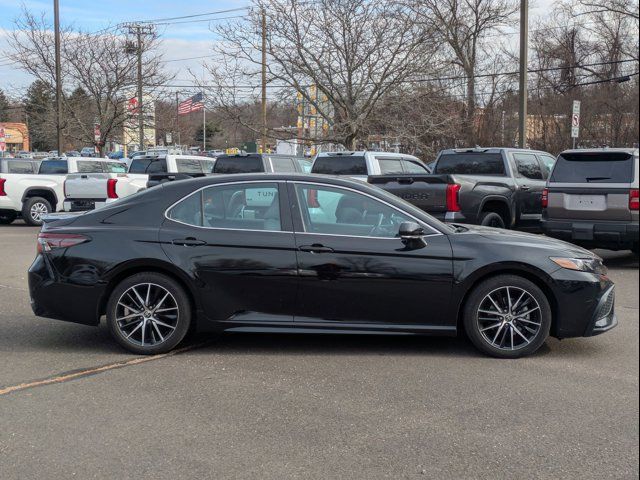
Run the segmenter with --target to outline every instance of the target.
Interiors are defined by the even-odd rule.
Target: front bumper
[[[594,222],[574,220],[556,220],[542,219],[542,226],[543,232],[548,236],[572,242],[595,247],[600,247],[618,249],[630,248],[639,241],[639,224],[632,222]]]
[[[600,275],[563,269],[559,269],[551,275],[553,284],[551,288],[555,302],[554,321],[551,334],[558,338],[586,337],[601,334],[614,328],[617,324],[617,319],[615,313],[615,284],[605,275]]]

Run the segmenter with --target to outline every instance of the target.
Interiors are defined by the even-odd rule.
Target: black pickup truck
[[[477,224],[501,228],[524,227],[522,228],[539,227],[542,214],[542,194],[555,159],[551,154],[540,151],[506,148],[445,149],[439,153],[433,169],[433,174],[405,174],[368,176],[368,182],[406,200],[443,221],[461,223]]]

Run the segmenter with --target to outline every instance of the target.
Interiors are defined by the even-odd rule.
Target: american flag
[[[188,114],[192,112],[200,111],[204,109],[203,94],[199,93],[182,102],[178,106],[178,114],[181,115]]]

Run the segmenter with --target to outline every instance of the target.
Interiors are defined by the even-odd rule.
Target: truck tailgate
[[[551,184],[548,190],[548,206],[547,210],[549,218],[556,219],[599,221],[623,221],[627,222],[632,220],[632,215],[629,206],[629,186],[599,186],[591,185],[563,187]]]
[[[447,211],[447,185],[453,182],[449,175],[419,175],[403,174],[401,175],[391,175],[369,176],[368,181],[371,184],[381,188],[405,200],[426,212],[431,213],[442,213]]]
[[[107,183],[113,174],[103,173],[77,173],[77,174],[68,174],[65,183],[65,197],[69,199],[103,199],[107,198]]]

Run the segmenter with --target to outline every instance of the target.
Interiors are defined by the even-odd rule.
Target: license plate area
[[[71,204],[72,211],[75,210],[90,210],[95,209],[95,200],[74,200]]]
[[[568,210],[589,211],[605,211],[607,207],[606,196],[602,195],[576,195],[574,194],[565,196],[565,206]]]

